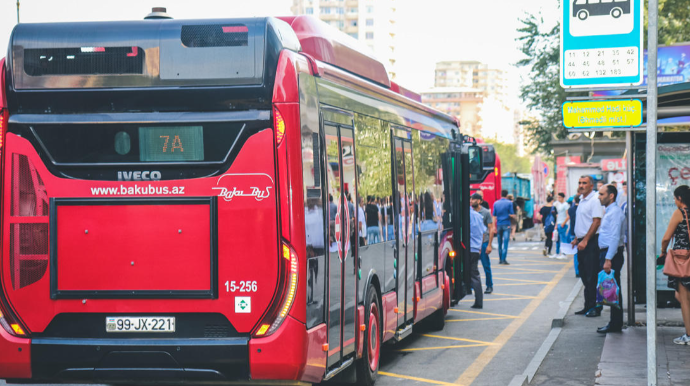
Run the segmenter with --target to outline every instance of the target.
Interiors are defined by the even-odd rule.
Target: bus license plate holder
[[[111,333],[171,333],[175,332],[175,317],[163,316],[144,316],[140,317],[106,317],[106,332]]]

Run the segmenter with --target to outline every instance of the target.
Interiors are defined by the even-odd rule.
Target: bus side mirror
[[[482,183],[485,177],[484,175],[483,152],[481,146],[468,146],[467,150],[469,159],[469,175],[470,183]]]

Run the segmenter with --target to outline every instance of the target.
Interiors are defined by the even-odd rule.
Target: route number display
[[[638,47],[625,47],[621,48],[586,49],[574,50],[569,50],[565,52],[565,79],[585,79],[602,78],[616,76],[630,77],[638,75],[640,66],[639,57],[640,57]]]

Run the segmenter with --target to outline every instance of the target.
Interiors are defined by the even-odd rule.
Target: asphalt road
[[[512,242],[507,259],[511,265],[498,265],[498,254],[495,245],[491,257],[494,280],[494,294],[484,296],[484,308],[480,310],[470,309],[475,299],[471,295],[451,310],[446,317],[446,327],[441,331],[420,330],[400,343],[385,346],[382,354],[379,378],[376,385],[456,385],[491,386],[508,385],[515,375],[522,374],[550,331],[552,319],[576,282],[571,258],[567,260],[548,259],[542,255],[542,242]],[[480,272],[484,285],[483,271],[480,264]]]

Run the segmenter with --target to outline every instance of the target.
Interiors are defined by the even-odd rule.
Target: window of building
[[[374,9],[374,7],[372,6],[367,6],[366,9],[367,13],[373,13]]]
[[[340,21],[337,21],[336,26],[337,28],[342,29],[344,28],[345,24],[346,23],[342,20],[338,20]]]
[[[353,14],[358,12],[358,9],[353,7],[352,7],[348,9],[348,12]]]
[[[372,19],[366,19],[366,26],[370,27],[374,25],[374,20]]]
[[[374,39],[374,33],[372,32],[366,32],[366,38],[367,40],[371,40]]]
[[[306,14],[311,15],[314,13],[313,7],[310,7],[306,8]]]
[[[350,20],[349,22],[349,26],[352,27],[357,27],[357,21],[356,19],[354,20]]]
[[[330,14],[331,12],[331,8],[329,7],[325,7],[321,9],[321,13],[324,14]]]
[[[336,10],[337,14],[343,14],[345,13],[345,9],[342,7],[337,7]]]
[[[358,33],[354,32],[355,33],[349,33],[347,34],[355,39],[358,39]]]

